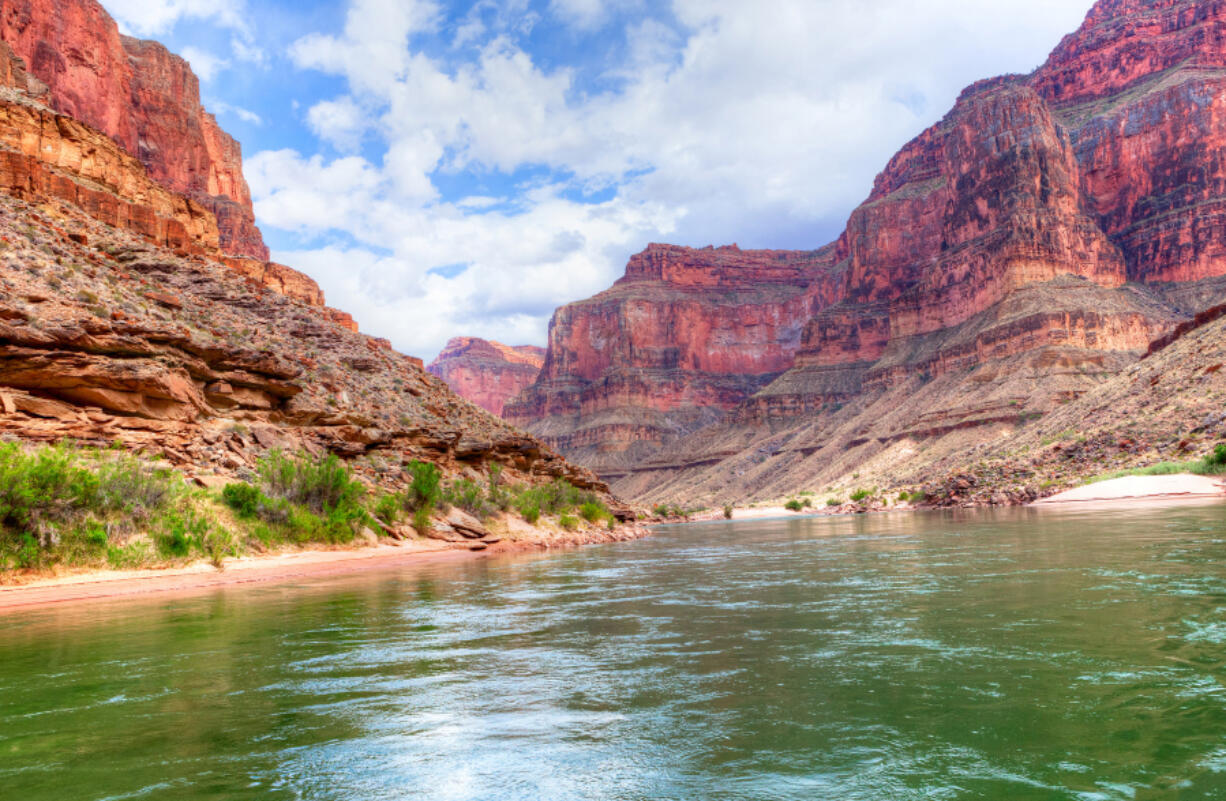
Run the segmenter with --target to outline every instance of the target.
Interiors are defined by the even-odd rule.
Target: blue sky
[[[188,59],[201,77],[204,103],[242,143],[259,222],[276,258],[319,280],[331,304],[353,313],[366,332],[391,338],[400,350],[431,358],[451,335],[478,335],[516,344],[543,344],[554,307],[602,291],[621,275],[626,259],[652,241],[809,249],[831,242],[888,159],[907,140],[944,115],[964,85],[980,78],[1032,69],[1086,15],[1090,0],[590,0],[101,0],[129,34],[158,39]]]

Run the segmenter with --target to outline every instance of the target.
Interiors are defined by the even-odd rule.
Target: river
[[[49,607],[0,616],[0,798],[24,801],[90,799],[445,799],[487,801],[1011,799],[1226,799],[1226,505],[1124,511],[1014,510],[704,524],[663,528],[649,540],[554,553],[422,566],[296,585],[235,586],[192,594]]]

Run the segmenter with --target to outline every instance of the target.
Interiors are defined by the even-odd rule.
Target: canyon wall
[[[477,338],[458,337],[450,340],[440,354],[427,368],[429,372],[443,379],[455,392],[496,416],[501,416],[506,402],[534,383],[544,362],[545,349],[533,346],[508,346],[501,343]]]
[[[607,494],[607,487],[587,470],[567,462],[547,446],[462,400],[413,358],[395,352],[387,341],[361,335],[350,316],[323,306],[324,297],[312,280],[280,264],[223,254],[217,215],[187,192],[175,192],[109,133],[50,106],[56,92],[28,72],[22,58],[0,41],[0,439],[33,443],[71,442],[97,448],[123,447],[162,460],[205,487],[217,487],[253,472],[262,457],[275,450],[339,455],[367,486],[402,491],[408,463],[422,459],[438,465],[447,476],[532,484],[564,479],[581,488]],[[85,5],[56,3],[40,11],[52,18],[26,17],[26,29],[91,24],[88,31],[66,30],[77,42],[109,30],[100,16],[72,16]],[[44,61],[74,66],[101,54],[38,50]],[[89,109],[97,97],[63,91],[60,108]],[[605,500],[620,519],[631,519],[634,512],[605,494]],[[10,23],[17,7],[5,3],[1,12]],[[170,157],[165,170],[179,169],[184,163]],[[405,537],[404,529],[383,528],[386,533]]]
[[[198,82],[186,63],[156,43],[119,37],[113,21],[92,2],[57,2],[45,7],[6,3],[0,13],[0,34],[25,44],[55,88],[30,73],[26,61],[5,41],[0,41],[0,85],[12,90],[0,99],[0,187],[20,197],[54,197],[77,206],[104,223],[140,234],[155,244],[178,252],[214,256],[261,287],[324,308],[325,296],[313,279],[289,267],[271,262],[251,210],[251,199],[242,173],[240,148],[199,105]],[[358,326],[348,314],[328,309],[333,321],[355,331]],[[108,47],[119,41],[131,58],[122,63]]]
[[[558,309],[550,327],[548,352],[538,380],[503,409],[507,420],[539,433],[551,443],[586,462],[607,468],[614,463],[631,463],[679,435],[709,425],[791,366],[805,323],[838,285],[829,249],[805,253],[742,250],[736,247],[700,250],[654,244],[630,260],[626,275],[602,295]]]
[[[756,258],[738,268],[745,281],[728,283],[727,250],[686,251],[684,270],[650,269],[644,265],[671,250],[659,245],[631,262],[624,278],[607,293],[559,309],[552,322],[545,366],[537,383],[507,404],[505,416],[615,481],[614,488],[642,498],[742,498],[794,490],[808,481],[829,480],[903,442],[911,455],[950,441],[963,448],[1044,415],[1109,379],[1145,352],[1149,343],[1221,298],[1220,279],[1226,272],[1226,7],[1222,0],[1102,0],[1035,74],[985,80],[967,89],[947,116],[907,145],[890,161],[836,243],[814,253],[772,253],[767,263],[806,266],[785,278]]]
[[[241,148],[200,105],[199,82],[185,61],[158,44],[120,35],[117,25],[96,0],[6,0],[0,10],[0,37],[24,60],[28,71],[48,87],[47,103],[57,111],[106,134],[143,163],[156,182],[212,211],[218,222],[221,247],[229,255],[267,262],[270,254],[255,223],[250,191],[242,174]]]

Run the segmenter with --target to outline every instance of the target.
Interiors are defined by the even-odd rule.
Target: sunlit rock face
[[[186,62],[159,44],[120,35],[116,23],[95,0],[7,0],[0,9],[0,36],[24,61],[29,72],[48,87],[47,103],[55,110],[104,133],[144,164],[152,178],[174,193],[183,194],[213,213],[217,220],[222,248],[228,255],[266,261],[270,254],[255,223],[250,192],[242,173],[241,148],[201,106],[199,82]]]
[[[947,116],[907,145],[889,162],[835,244],[806,254],[653,247],[631,261],[624,278],[606,293],[559,309],[553,321],[545,365],[537,382],[506,407],[506,416],[641,496],[651,489],[632,477],[648,461],[654,483],[670,469],[719,471],[737,449],[754,445],[753,431],[776,432],[807,424],[798,452],[817,452],[831,433],[815,419],[904,389],[913,381],[933,382],[908,420],[891,422],[897,431],[927,431],[919,421],[941,418],[945,427],[973,426],[983,409],[1000,407],[1033,417],[1080,393],[1217,296],[1195,288],[1226,274],[1226,1],[1102,0],[1035,74],[986,80],[967,89]],[[1013,395],[996,399],[991,388],[1007,385]],[[948,411],[956,394],[967,415]],[[876,423],[865,418],[857,428],[871,433]]]
[[[591,459],[633,460],[646,451],[719,418],[789,368],[801,343],[804,326],[818,308],[833,301],[839,281],[833,270],[831,249],[811,252],[743,251],[736,247],[699,250],[654,244],[631,259],[624,277],[600,296],[560,308],[551,323],[548,353],[538,381],[505,406],[504,415],[511,422],[543,433],[553,444]]]
[[[534,383],[544,362],[545,349],[533,346],[508,346],[501,343],[477,338],[460,337],[450,340],[434,362],[427,368],[431,373],[441,378],[459,395],[497,416],[501,416],[506,402]]]

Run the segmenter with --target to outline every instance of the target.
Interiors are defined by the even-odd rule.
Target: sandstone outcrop
[[[611,479],[619,491],[644,498],[712,502],[788,492],[809,482],[832,481],[876,459],[914,460],[918,451],[953,454],[1043,417],[1115,376],[1176,326],[1226,299],[1220,283],[1226,261],[1226,1],[1100,0],[1078,32],[1066,38],[1034,75],[997,78],[968,87],[948,116],[905,146],[887,166],[837,242],[817,252],[770,254],[770,263],[806,266],[787,279],[756,258],[742,267],[745,284],[729,283],[726,250],[689,251],[678,267],[656,246],[628,266],[625,278],[607,292],[556,312],[545,366],[537,383],[508,404],[504,415]]]
[[[26,72],[23,60],[0,41],[0,175],[0,188],[22,198],[52,197],[70,203],[101,222],[139,234],[155,244],[178,252],[220,256],[222,235],[215,212],[153,180],[145,166],[108,136],[73,118],[55,112],[40,101],[47,99],[47,88]],[[307,276],[284,265],[254,259],[225,256],[220,261],[258,285],[311,305],[323,307],[326,299],[317,284]],[[334,310],[328,311],[334,321],[356,332],[358,326],[348,314]],[[215,209],[227,207],[214,196],[196,194]]]
[[[219,237],[214,216],[191,200],[171,192],[149,178],[142,165],[116,145],[109,137],[71,118],[56,113],[17,93],[0,99],[0,188],[20,197],[54,197],[74,205],[107,224],[131,230],[168,249],[202,253],[217,252]]]
[[[507,400],[516,396],[525,388],[535,382],[544,361],[545,349],[533,346],[509,346],[485,339],[461,337],[450,340],[445,347],[427,369],[433,374],[441,378],[459,395],[497,416],[501,416]]]
[[[367,485],[403,488],[406,463],[417,458],[438,464],[449,477],[487,480],[496,464],[507,481],[537,483],[562,478],[583,489],[608,492],[590,471],[567,462],[548,447],[466,402],[424,370],[421,360],[395,353],[388,341],[361,335],[349,314],[325,307],[319,286],[298,271],[268,261],[264,247],[236,247],[216,203],[249,209],[235,145],[199,110],[196,82],[184,64],[156,45],[123,39],[125,61],[117,58],[115,25],[92,0],[48,0],[0,5],[0,35],[32,53],[33,74],[14,50],[0,45],[0,439],[122,447],[161,459],[204,484],[250,474],[261,455],[276,449],[343,456]],[[628,520],[633,512],[605,495],[617,515]],[[67,111],[108,127],[102,131]]]
[[[73,441],[102,448],[116,444],[162,457],[190,475],[233,476],[251,470],[260,456],[275,448],[342,455],[368,483],[396,487],[409,459],[431,460],[453,476],[482,475],[493,463],[501,466],[508,481],[540,482],[562,477],[581,487],[601,491],[608,489],[591,472],[568,463],[544,445],[459,398],[415,360],[333,321],[334,311],[273,291],[204,255],[177,255],[128,230],[107,226],[59,198],[40,196],[25,200],[0,192],[0,436],[35,442]]]
[[[120,35],[117,25],[96,0],[6,0],[0,11],[0,36],[25,62],[30,73],[48,87],[47,103],[55,110],[104,133],[144,164],[152,178],[173,192],[184,195],[213,212],[219,226],[221,247],[228,255],[267,261],[270,255],[255,224],[250,192],[241,171],[241,148],[201,106],[198,80],[185,61],[158,44]]]
[[[654,244],[630,260],[626,275],[605,293],[558,310],[550,327],[548,353],[538,381],[505,406],[504,417],[547,438],[552,444],[585,461],[606,468],[612,463],[629,464],[679,435],[709,425],[788,368],[800,344],[803,326],[837,284],[829,249],[807,253],[744,251],[735,246],[699,250]]]

